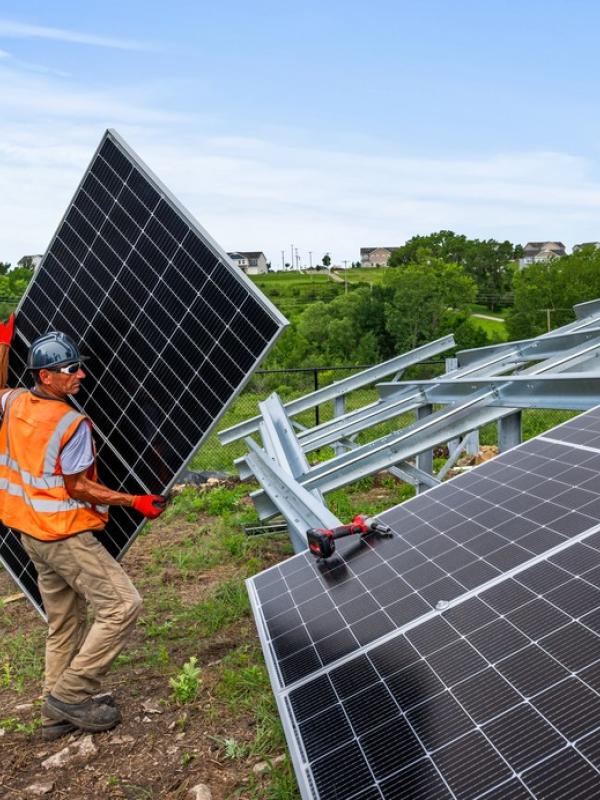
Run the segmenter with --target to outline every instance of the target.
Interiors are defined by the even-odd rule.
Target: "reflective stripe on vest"
[[[44,472],[52,474],[55,470],[60,450],[60,444],[63,436],[70,426],[76,419],[81,417],[81,414],[74,410],[65,414],[58,424],[48,444],[44,461]]]
[[[90,504],[85,502],[77,501],[72,498],[65,500],[57,500],[39,499],[31,498],[23,489],[23,487],[9,481],[5,478],[0,478],[0,490],[7,491],[10,495],[21,498],[26,504],[36,511],[43,513],[53,513],[67,511],[71,511],[80,508],[91,508]]]
[[[0,466],[7,466],[12,470],[19,473],[24,483],[36,488],[47,489],[62,487],[64,483],[63,477],[59,475],[54,475],[46,477],[39,477],[31,475],[28,471],[20,468],[17,462],[6,454],[0,454]]]

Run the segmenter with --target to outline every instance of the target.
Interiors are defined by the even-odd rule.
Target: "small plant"
[[[111,775],[107,777],[106,781],[106,785],[109,787],[114,787],[119,785],[120,783],[120,778],[115,775]]]
[[[194,701],[198,693],[202,680],[200,676],[202,670],[197,666],[197,658],[192,656],[183,666],[177,676],[170,679],[169,684],[173,690],[172,696],[178,705],[183,705]]]
[[[0,731],[7,733],[22,733],[28,735],[32,734],[41,724],[41,719],[35,719],[27,723],[22,723],[19,719],[12,717],[4,719],[0,720]]]
[[[237,760],[246,758],[248,754],[248,747],[242,743],[238,742],[235,738],[215,736],[210,736],[223,751],[225,758],[232,760]]]
[[[193,752],[186,751],[181,754],[180,763],[181,767],[185,768],[197,757],[197,753]]]

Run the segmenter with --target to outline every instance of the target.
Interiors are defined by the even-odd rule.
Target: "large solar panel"
[[[90,358],[85,367],[88,376],[73,402],[95,422],[100,479],[110,487],[132,493],[166,493],[272,345],[286,321],[252,283],[232,265],[227,256],[115,132],[107,130],[17,312],[16,333],[10,361],[11,386],[26,381],[25,360],[30,341],[53,328],[71,335]],[[4,528],[0,534],[0,559],[39,609],[40,603],[33,569],[15,533]],[[101,540],[112,554],[119,558],[132,542],[143,523],[138,513],[116,506]]]
[[[371,537],[366,541],[341,540],[338,556],[327,566],[302,553],[248,581],[256,619],[303,797],[330,800],[377,798],[588,798],[600,793],[600,748],[592,749],[600,737],[600,622],[600,486],[597,480],[600,450],[573,442],[569,431],[586,430],[588,443],[600,434],[600,410],[596,409],[380,516],[394,529],[392,538]]]

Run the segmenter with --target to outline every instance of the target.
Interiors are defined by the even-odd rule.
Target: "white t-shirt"
[[[85,421],[82,421],[71,438],[60,453],[60,457],[62,473],[66,475],[77,474],[84,471],[91,466],[94,460],[93,445],[90,427]],[[6,392],[1,399],[2,412],[4,412],[6,400],[10,393]]]

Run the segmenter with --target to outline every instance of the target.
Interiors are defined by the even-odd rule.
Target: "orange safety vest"
[[[66,489],[60,463],[60,452],[83,420],[91,425],[90,420],[63,401],[41,398],[24,389],[12,391],[7,398],[3,423],[0,429],[0,518],[6,526],[26,533],[38,539],[48,541],[62,539],[87,530],[102,530],[108,519],[108,507],[96,506],[71,498]],[[90,479],[97,480],[95,463],[86,474]]]

